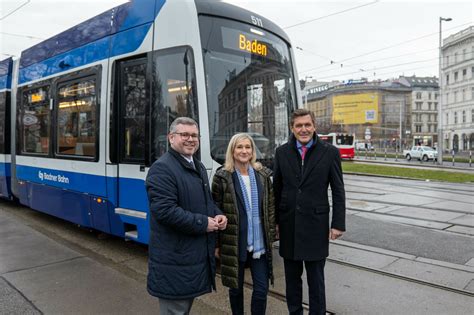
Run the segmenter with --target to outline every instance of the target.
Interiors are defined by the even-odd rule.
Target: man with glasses
[[[315,118],[313,112],[305,109],[298,109],[291,115],[290,124],[292,133],[289,142],[277,148],[275,156],[274,175],[275,215],[280,238],[279,252],[284,259],[287,304],[290,314],[303,314],[302,299],[302,283],[303,263],[306,270],[309,293],[309,314],[325,314],[326,308],[324,274],[324,267],[329,247],[329,239],[334,240],[340,237],[345,229],[345,192],[341,167],[341,158],[337,148],[319,139],[315,131]],[[332,193],[332,219],[330,224],[330,209],[328,197],[328,188],[330,184]]]
[[[227,219],[215,205],[212,199],[206,170],[203,164],[193,156],[199,147],[199,131],[197,123],[193,119],[185,117],[179,117],[172,122],[168,137],[171,148],[151,166],[146,181],[150,212],[149,269],[147,287],[149,293],[159,298],[160,304],[160,314],[189,314],[194,298],[209,292],[215,287],[215,260],[214,256],[216,231],[226,229]]]

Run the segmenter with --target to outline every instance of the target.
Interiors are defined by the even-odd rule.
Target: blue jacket
[[[150,211],[149,269],[147,285],[148,292],[154,296],[167,299],[187,299],[196,297],[209,292],[215,287],[215,260],[214,255],[216,236],[215,232],[207,233],[208,218],[222,213],[214,204],[210,191],[206,170],[200,161],[194,159],[196,170],[179,154],[171,149],[151,166],[146,181]]]

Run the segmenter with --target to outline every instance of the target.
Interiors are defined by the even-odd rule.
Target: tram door
[[[117,86],[118,104],[115,108],[118,116],[116,128],[118,136],[117,143],[118,169],[117,177],[118,189],[118,206],[115,210],[124,223],[125,237],[133,239],[144,243],[148,242],[148,204],[145,187],[147,157],[149,139],[148,134],[148,113],[150,98],[148,63],[147,56],[137,59],[122,61],[117,64],[118,78]]]

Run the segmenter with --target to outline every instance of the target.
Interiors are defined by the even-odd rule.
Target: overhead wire
[[[305,21],[292,25],[284,27],[283,28],[283,29],[287,29],[295,27],[309,23],[319,20],[329,17],[344,13],[350,11],[354,10],[367,6],[372,5],[378,2],[380,2],[380,0],[375,0],[375,1],[361,5],[360,5],[343,10],[339,11],[323,16],[312,19]]]
[[[341,60],[332,62],[329,64],[323,65],[305,70],[300,73],[305,73],[316,70],[328,67],[333,65],[334,64],[343,64],[343,62],[372,54],[378,52],[392,48],[398,46],[418,40],[435,35],[439,35],[439,32],[438,32],[428,34],[415,38],[411,39],[392,45],[388,46],[361,54],[356,56],[351,57]],[[471,22],[460,24],[446,30],[446,31],[451,30],[467,25],[474,23],[471,20]]]
[[[19,10],[31,2],[31,0],[27,0],[27,1],[16,8],[14,9],[10,12],[4,16],[2,17],[0,17],[0,21],[3,20]]]
[[[437,58],[432,58],[415,61],[404,63],[392,65],[388,65],[383,67],[379,67],[367,68],[367,70],[355,71],[357,72],[346,73],[338,75],[333,75],[322,77],[316,77],[319,79],[335,78],[337,76],[341,76],[355,74],[363,72],[366,73],[374,72],[379,70],[393,67],[402,66],[407,64],[418,63],[427,62],[437,60],[439,60],[439,57],[435,57]],[[462,56],[464,61],[466,56],[471,55],[469,54],[474,54],[474,52],[465,50],[467,51],[464,52],[459,54],[453,53],[455,54],[448,54],[443,56],[445,57],[449,57],[449,58],[457,56],[461,57]],[[328,70],[318,73],[322,73],[339,70],[340,69],[331,69],[333,70]],[[380,73],[378,73],[378,75],[383,75]],[[395,72],[397,71],[392,71]]]

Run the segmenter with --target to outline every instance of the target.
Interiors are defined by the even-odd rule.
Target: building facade
[[[435,77],[419,77],[413,76],[409,77],[401,76],[398,80],[399,83],[411,89],[411,133],[412,145],[437,146],[438,138],[437,134],[438,122],[438,104],[439,92],[438,79]]]
[[[411,129],[412,124],[411,119],[411,89],[397,82],[370,82],[362,81],[357,83],[353,82],[334,86],[322,91],[308,94],[307,108],[315,113],[318,133],[323,134],[331,132],[340,132],[353,134],[358,142],[368,143],[377,148],[402,149],[412,144]]]
[[[444,142],[444,149],[451,151],[468,151],[474,149],[474,25],[448,37],[443,40],[442,51],[442,101],[443,123],[442,127]]]

